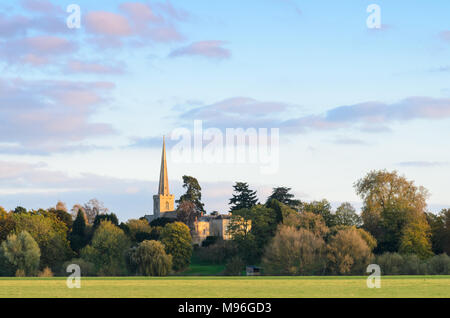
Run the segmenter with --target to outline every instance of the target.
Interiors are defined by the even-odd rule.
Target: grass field
[[[381,289],[369,289],[366,285],[366,277],[174,277],[154,278],[132,277],[102,278],[82,278],[80,289],[70,289],[66,287],[66,278],[0,278],[0,297],[69,297],[86,298],[121,297],[130,297],[193,298],[203,297],[220,298],[260,298],[349,297],[450,297],[450,276],[388,276],[381,279]]]

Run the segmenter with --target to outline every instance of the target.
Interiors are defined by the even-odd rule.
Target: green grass
[[[66,287],[66,278],[62,277],[48,278],[0,278],[0,297],[86,297],[90,298],[99,297],[160,297],[189,298],[206,297],[235,298],[239,297],[250,298],[264,298],[341,297],[450,297],[450,276],[390,276],[382,277],[380,289],[369,289],[366,285],[366,277],[191,277],[172,277],[159,278],[131,277],[116,277],[82,278],[80,289],[70,289]]]

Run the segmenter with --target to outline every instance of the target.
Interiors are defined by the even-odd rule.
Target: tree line
[[[199,246],[193,246],[192,241],[195,221],[205,213],[199,181],[191,176],[183,176],[183,186],[186,192],[177,200],[177,219],[156,219],[150,223],[144,218],[122,222],[95,198],[83,205],[76,205],[69,211],[62,201],[53,208],[28,211],[21,206],[9,212],[0,207],[0,276],[41,276],[66,275],[65,268],[70,264],[79,264],[84,276],[98,275],[105,276],[138,275],[161,276],[182,272],[189,267],[192,256],[209,263],[225,264],[224,275],[240,275],[247,265],[260,265],[266,275],[363,275],[368,264],[375,263],[380,265],[384,274],[450,274],[450,209],[444,209],[438,214],[428,213],[426,203],[428,191],[395,172],[382,170],[370,172],[353,185],[364,204],[359,214],[350,203],[343,203],[335,211],[327,200],[305,202],[295,198],[289,187],[277,187],[264,202],[260,202],[255,191],[245,182],[236,182],[229,202],[231,217],[227,231],[232,239],[226,241],[218,237],[209,237]]]

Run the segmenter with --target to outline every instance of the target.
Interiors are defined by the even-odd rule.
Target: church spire
[[[169,195],[168,172],[167,174],[167,170],[166,154],[165,145],[165,137],[163,137],[163,145],[161,162],[161,166],[159,184],[158,194],[161,195]]]

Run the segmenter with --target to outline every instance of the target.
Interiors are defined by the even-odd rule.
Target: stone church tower
[[[154,218],[165,217],[171,217],[175,210],[174,203],[174,195],[170,194],[169,189],[168,177],[167,168],[166,154],[165,145],[165,139],[163,139],[163,145],[161,163],[160,177],[159,181],[158,194],[153,196],[154,204],[154,209],[153,214]],[[171,211],[173,213],[167,213]]]

